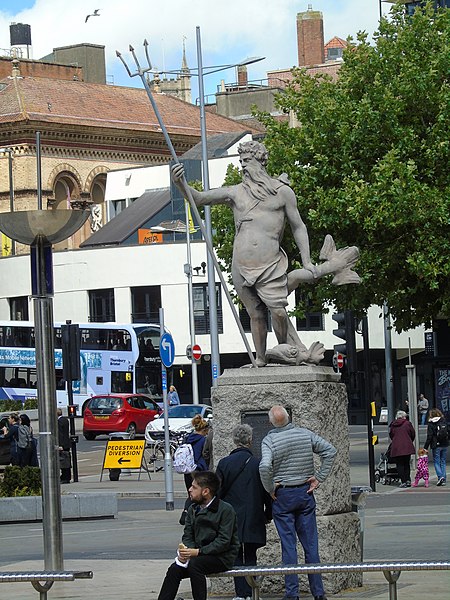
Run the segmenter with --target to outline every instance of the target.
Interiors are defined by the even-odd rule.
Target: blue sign
[[[165,370],[165,368],[162,372],[162,388],[163,390],[167,390],[167,374]]]
[[[215,364],[214,363],[212,371],[213,373],[213,377],[215,380],[218,376],[218,366],[219,365]]]
[[[163,363],[166,367],[171,367],[174,361],[175,355],[175,349],[174,342],[172,337],[169,333],[165,333],[160,337],[159,351],[161,359]]]

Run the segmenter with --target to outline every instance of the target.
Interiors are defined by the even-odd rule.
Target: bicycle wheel
[[[159,444],[154,444],[156,445],[146,446],[144,450],[144,459],[142,463],[142,468],[147,471],[151,471],[156,472],[164,469],[164,460],[165,454],[163,446]]]

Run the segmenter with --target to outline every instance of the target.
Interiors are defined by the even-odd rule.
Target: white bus
[[[79,323],[81,338],[80,361],[81,371],[81,380],[72,383],[74,405],[78,405],[78,415],[82,414],[83,403],[91,397],[98,394],[119,393],[145,393],[158,402],[162,402],[161,363],[159,349],[160,327],[154,324]],[[34,323],[24,321],[0,321],[0,400],[11,399],[24,401],[37,397],[36,357]],[[68,404],[67,384],[63,378],[61,323],[54,326],[55,361],[57,405],[62,408]]]

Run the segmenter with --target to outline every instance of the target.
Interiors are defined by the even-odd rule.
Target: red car
[[[163,411],[155,401],[143,394],[121,394],[100,395],[92,397],[87,403],[83,417],[83,434],[86,440],[94,440],[97,435],[119,432],[126,432],[130,434],[130,438],[134,438],[136,433],[144,433],[146,425]]]

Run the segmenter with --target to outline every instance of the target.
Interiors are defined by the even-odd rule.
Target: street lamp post
[[[53,323],[53,286],[52,245],[68,238],[80,228],[90,215],[90,211],[65,209],[42,210],[41,198],[42,190],[38,189],[37,193],[39,209],[4,213],[0,213],[0,230],[9,237],[31,247],[31,273],[36,339],[36,359],[40,454],[41,460],[42,510],[44,550],[44,562],[46,570],[63,570],[62,516],[61,509],[61,494],[59,474],[59,455],[57,433],[56,396]],[[38,188],[41,180],[40,170],[40,135],[36,134],[37,172]]]
[[[206,74],[203,66],[200,27],[196,26],[197,55],[199,86],[200,121],[201,137],[202,163],[203,186],[205,191],[210,190],[209,179],[209,174],[207,142],[206,114],[205,109],[204,76],[210,74],[238,66],[243,66],[264,60],[265,57],[254,57],[232,65],[225,65],[214,67],[208,67]],[[217,304],[214,261],[208,249],[207,271],[208,275],[207,285],[208,289],[210,331],[212,387],[217,387],[217,379],[220,374],[220,356],[218,330],[217,309]],[[210,242],[209,246],[212,246],[212,235],[211,208],[208,204],[204,206],[205,222],[205,226],[207,237]]]
[[[14,192],[13,169],[13,152],[14,152],[12,148],[0,148],[0,154],[8,154],[8,161],[9,183],[10,209],[10,212],[14,212]],[[11,254],[14,255],[15,253],[15,240],[11,239]]]

